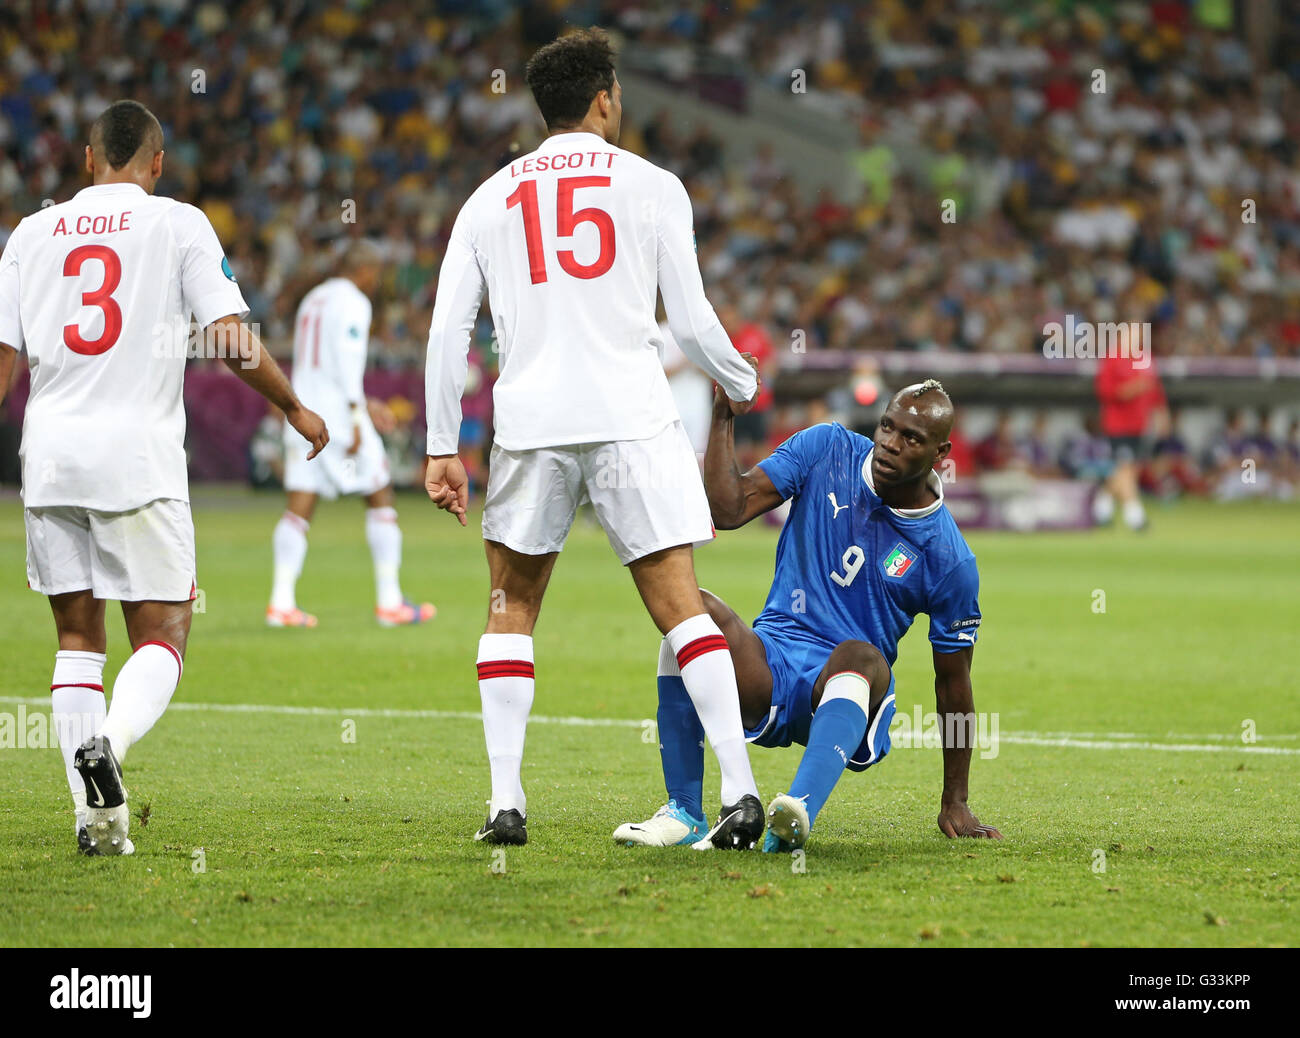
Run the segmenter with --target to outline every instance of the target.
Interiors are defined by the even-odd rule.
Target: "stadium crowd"
[[[629,93],[622,144],[681,175],[694,199],[699,254],[709,292],[730,332],[774,372],[794,328],[812,349],[1038,352],[1043,325],[1072,311],[1094,321],[1151,320],[1161,349],[1183,355],[1300,356],[1300,63],[1296,25],[1279,26],[1271,58],[1247,47],[1228,0],[1163,0],[1142,4],[873,3],[694,2],[670,7],[637,0],[558,0],[552,3],[446,0],[434,12],[404,2],[84,0],[77,3],[7,3],[0,13],[0,240],[44,199],[67,199],[84,184],[82,149],[87,124],[113,99],[130,95],[148,105],[165,125],[168,159],[157,191],[199,204],[213,221],[268,344],[287,355],[295,306],[356,234],[378,238],[391,261],[372,329],[372,364],[394,370],[420,365],[442,250],[459,205],[488,172],[541,138],[542,126],[521,76],[527,55],[569,23],[606,25],[622,39],[669,57],[664,75],[688,81],[697,62],[727,62],[783,90],[802,68],[809,91],[793,99],[858,126],[857,180],[809,198],[767,149],[739,162],[708,132],[684,132],[671,112],[642,111]],[[492,373],[490,321],[481,322],[474,378],[486,396]],[[943,200],[953,199],[955,223],[941,220]],[[1198,480],[1213,479],[1213,464],[1196,465]]]
[[[1290,501],[1300,489],[1300,420],[1292,419],[1284,436],[1273,435],[1267,410],[1255,415],[1235,409],[1209,447],[1198,451],[1184,434],[1177,410],[1158,430],[1139,466],[1138,478],[1142,491],[1165,500],[1187,495],[1212,496],[1224,501],[1260,495]],[[1068,478],[1099,482],[1106,477],[1114,461],[1114,448],[1092,420],[1065,436],[1050,434],[1045,411],[1035,414],[1030,422],[1017,425],[1008,413],[999,413],[994,430],[971,445],[963,441],[955,449],[970,456],[964,471],[978,472],[1017,470],[1039,478]]]

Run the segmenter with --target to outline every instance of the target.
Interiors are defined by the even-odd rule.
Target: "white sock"
[[[296,608],[295,586],[302,570],[307,550],[307,533],[311,525],[299,516],[286,511],[276,525],[273,535],[273,555],[274,563],[271,605],[275,610],[290,611]]]
[[[1123,518],[1126,525],[1133,529],[1139,529],[1144,523],[1146,518],[1144,508],[1138,497],[1124,503],[1123,510]]]
[[[372,555],[374,566],[377,603],[381,609],[391,609],[401,605],[403,597],[399,581],[399,572],[401,560],[402,534],[397,522],[397,511],[391,507],[367,508],[365,520],[366,536]]]
[[[152,640],[141,645],[122,667],[114,683],[112,697],[107,716],[98,734],[107,737],[118,760],[122,761],[133,744],[149,731],[165,711],[183,673],[183,665],[179,654],[172,646]]]
[[[1094,519],[1097,525],[1107,525],[1113,520],[1115,509],[1115,503],[1114,498],[1108,490],[1100,489],[1093,499],[1093,511]]]
[[[688,618],[667,633],[666,638],[677,659],[683,681],[719,763],[722,775],[721,796],[723,805],[735,805],[743,795],[758,795],[748,756],[739,706],[739,698],[734,668],[725,637],[708,613]]]
[[[492,789],[489,817],[494,818],[499,811],[514,809],[526,816],[526,801],[520,778],[520,772],[528,717],[534,698],[533,640],[531,636],[516,634],[484,634],[480,640],[477,660],[486,745],[491,769]]]
[[[65,763],[66,774],[77,818],[77,829],[85,822],[85,784],[74,766],[75,752],[79,745],[99,731],[105,716],[106,706],[102,683],[106,654],[68,650],[59,650],[56,654],[51,687],[52,721]]]

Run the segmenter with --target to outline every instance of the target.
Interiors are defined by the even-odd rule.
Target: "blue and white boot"
[[[692,816],[677,804],[675,800],[671,800],[645,822],[621,824],[614,832],[614,841],[629,846],[655,846],[660,847],[691,844],[702,838],[708,829],[706,820]]]

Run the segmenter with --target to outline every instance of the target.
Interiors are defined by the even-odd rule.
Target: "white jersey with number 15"
[[[111,512],[129,511],[159,499],[188,500],[182,391],[190,315],[203,327],[228,314],[243,318],[248,310],[211,224],[199,208],[149,194],[135,184],[107,184],[85,188],[68,201],[25,217],[13,232],[0,259],[0,342],[27,351],[32,375],[21,446],[24,507],[77,506]]]
[[[505,166],[474,191],[456,219],[440,271],[425,368],[429,455],[456,454],[469,342],[484,291],[489,295],[501,374],[494,388],[495,442],[511,452],[567,444],[646,439],[659,433],[678,417],[660,361],[660,337],[655,317],[657,292],[662,294],[668,322],[681,349],[736,400],[751,399],[757,386],[753,370],[734,349],[705,296],[694,248],[691,203],[677,176],[587,131],[549,136],[536,151]]]

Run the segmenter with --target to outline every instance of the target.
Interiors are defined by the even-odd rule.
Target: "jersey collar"
[[[94,185],[84,188],[77,193],[76,197],[92,194],[96,195],[105,194],[125,193],[129,192],[143,194],[147,194],[140,185],[132,183],[110,183]]]
[[[927,485],[937,494],[937,500],[927,506],[916,509],[904,509],[888,506],[890,512],[902,518],[911,519],[920,519],[931,515],[944,505],[944,497],[942,481],[938,474],[932,469],[927,477]],[[875,489],[870,469],[870,463],[874,448],[867,453],[862,468],[862,476],[871,492],[879,497]]]
[[[538,146],[537,151],[547,150],[552,147],[557,148],[564,148],[576,146],[586,146],[588,142],[592,142],[603,148],[614,147],[602,137],[589,131],[567,131],[545,138]]]

